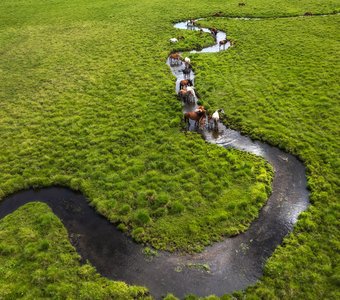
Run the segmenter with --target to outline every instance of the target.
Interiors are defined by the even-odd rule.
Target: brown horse
[[[185,102],[185,99],[187,95],[187,91],[184,87],[183,89],[180,89],[178,93],[178,97],[181,101]]]
[[[197,108],[195,110],[195,112],[206,112],[206,110],[204,106],[202,105],[201,105],[197,106]]]
[[[181,55],[178,53],[173,53],[169,55],[170,65],[177,65],[182,63],[181,59]]]
[[[216,38],[218,31],[216,28],[210,28],[210,31],[214,38],[216,39]]]
[[[205,112],[207,111],[203,110],[205,111],[201,111],[195,112],[197,111],[189,112],[184,113],[184,120],[187,124],[189,121],[190,120],[194,120],[195,122],[195,126],[199,125],[201,122],[205,117]]]
[[[187,123],[190,120],[194,120],[196,125],[197,123],[198,125],[198,123],[204,115],[205,114],[201,111],[197,112],[193,111],[192,112],[188,112],[184,113],[184,119]]]
[[[193,89],[182,88],[178,93],[178,96],[180,100],[184,102],[186,104],[194,104],[195,102],[195,93]]]
[[[180,90],[188,86],[193,86],[192,80],[188,79],[184,79],[180,81],[179,88]]]

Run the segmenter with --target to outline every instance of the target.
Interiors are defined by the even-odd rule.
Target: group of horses
[[[179,81],[179,86],[178,97],[188,108],[193,106],[193,110],[184,113],[184,121],[189,124],[190,119],[191,120],[195,121],[195,126],[203,127],[204,126],[210,127],[213,126],[213,129],[218,129],[218,122],[220,118],[220,113],[224,113],[223,109],[218,109],[212,114],[208,113],[204,106],[200,105],[196,107],[196,102],[197,98],[194,89],[193,82],[190,78],[192,72],[192,68],[190,58],[186,57],[183,59],[180,53],[176,52],[177,53],[171,53],[169,57],[169,62],[171,67],[182,67],[184,63],[184,68],[179,69],[183,74],[183,79]],[[187,29],[196,30],[196,20],[192,19],[187,21],[186,25]],[[219,51],[222,47],[224,51],[226,44],[231,41],[224,39],[218,42],[219,46]],[[209,28],[210,32],[217,42],[217,37],[218,31],[216,28]],[[170,43],[174,43],[179,42],[177,38],[170,39]],[[199,30],[203,33],[202,29]]]
[[[218,129],[219,113],[224,113],[223,109],[216,110],[211,116],[207,111],[204,106],[201,105],[196,107],[196,102],[197,99],[192,80],[191,81],[190,76],[192,69],[190,58],[186,57],[183,60],[180,53],[172,53],[169,57],[170,66],[175,67],[181,67],[184,63],[184,68],[180,70],[183,72],[183,79],[179,81],[179,85],[178,98],[188,107],[195,107],[193,111],[185,112],[184,115],[184,121],[189,124],[189,120],[195,121],[195,126],[203,127],[205,124],[209,127],[212,125],[214,129]]]
[[[171,66],[181,66],[183,63],[180,53],[171,53],[169,57],[169,61]],[[184,79],[190,79],[190,74],[192,70],[192,67],[190,63],[190,60],[187,56],[184,60],[184,69],[182,69]]]
[[[190,120],[196,121],[195,122],[195,126],[198,127],[203,128],[201,127],[207,126],[208,128],[218,130],[218,123],[220,119],[220,113],[224,114],[224,110],[220,109],[216,110],[213,114],[209,114],[205,108],[206,107],[199,105],[194,111],[186,112],[184,114],[184,122],[188,124],[189,124]]]
[[[188,19],[186,26],[187,24],[187,29],[195,30],[196,24],[197,21],[193,19],[189,20]],[[223,49],[224,51],[228,42],[232,43],[232,41],[227,39],[222,39],[224,40],[219,41],[219,50]],[[209,28],[209,30],[211,34],[214,38],[216,41],[217,37],[218,31],[216,28],[212,27],[213,28]],[[203,31],[204,30],[200,29],[201,33],[203,33]]]
[[[190,105],[192,105],[196,103],[196,95],[194,89],[192,80],[190,79],[190,75],[192,71],[192,68],[190,58],[186,57],[185,57],[184,61],[179,53],[172,53],[169,57],[169,61],[171,66],[175,66],[178,67],[183,65],[184,63],[184,68],[180,70],[183,74],[184,79],[180,81],[179,86],[178,98],[185,104]]]
[[[224,51],[225,49],[225,47],[229,41],[230,45],[232,42],[233,41],[227,39],[227,38],[225,39],[224,39],[218,42],[219,46],[219,49],[220,51],[222,47],[223,49]],[[217,39],[217,35],[218,31],[216,28],[209,28],[210,32],[213,36],[215,40]]]

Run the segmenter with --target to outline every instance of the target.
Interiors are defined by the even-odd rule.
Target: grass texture
[[[61,222],[45,204],[36,202],[27,204],[2,220],[0,224],[0,298],[5,299],[45,299],[49,298],[56,299],[128,299],[138,298],[151,300],[146,289],[141,287],[129,286],[122,282],[113,282],[98,275],[93,267],[88,264],[79,265],[80,258],[68,241],[67,233]]]
[[[181,107],[174,94],[174,79],[165,63],[168,52],[202,47],[213,41],[208,34],[202,40],[198,34],[174,29],[171,22],[189,18],[214,15],[263,17],[267,19],[254,21],[215,19],[208,24],[225,30],[236,43],[230,51],[209,55],[191,55],[197,77],[196,85],[204,102],[213,109],[223,106],[227,114],[227,123],[254,137],[267,141],[299,156],[306,164],[312,205],[300,218],[294,231],[275,252],[267,264],[263,279],[244,293],[235,293],[234,297],[252,299],[336,299],[339,288],[339,228],[339,206],[337,196],[339,192],[339,141],[337,93],[338,89],[338,15],[288,18],[276,18],[302,15],[309,11],[315,15],[332,14],[339,10],[337,1],[278,1],[255,0],[243,6],[238,5],[239,1],[191,1],[183,6],[183,1],[85,1],[4,1],[0,5],[0,100],[0,198],[24,188],[58,184],[82,191],[99,212],[137,240],[161,249],[195,251],[225,235],[231,235],[245,230],[269,195],[272,170],[264,161],[249,154],[208,145],[196,134],[180,132]],[[79,286],[93,281],[93,289],[113,298],[109,293],[122,291],[119,297],[144,297],[142,293],[132,296],[130,288],[105,280],[111,288],[100,290],[96,284],[102,281],[89,265],[81,268],[59,222],[51,217],[51,230],[62,232],[58,246],[42,227],[30,229],[39,218],[34,211],[44,214],[49,210],[39,204],[33,204],[16,212],[0,223],[3,238],[12,250],[1,251],[3,282],[0,286],[0,296],[11,298],[20,285],[22,293],[34,292],[34,282],[24,279],[31,272],[43,272],[54,265],[38,255],[33,265],[15,243],[29,244],[25,236],[16,236],[17,220],[28,218],[32,222],[21,226],[33,231],[36,243],[50,245],[41,251],[50,255],[49,251],[72,252],[68,262],[55,262],[66,269],[89,268],[91,275],[87,278],[82,277],[79,272],[65,271],[76,285],[64,288],[77,298]],[[58,284],[70,281],[63,271],[54,271]],[[169,45],[168,38],[183,36],[184,40],[175,45]],[[50,294],[26,294],[28,298],[46,297]],[[20,261],[20,277],[15,277],[17,261]]]
[[[72,20],[53,17],[46,20],[34,14],[28,21],[36,22],[38,17],[42,24],[6,26],[1,34],[4,45],[1,64],[3,73],[1,111],[0,196],[4,196],[23,188],[56,185],[64,185],[83,192],[98,211],[139,242],[148,243],[157,249],[196,251],[225,235],[234,235],[246,229],[268,197],[272,173],[270,166],[257,157],[234,150],[227,150],[206,144],[199,135],[181,132],[181,106],[174,94],[174,79],[165,63],[169,51],[168,32],[159,36],[157,25],[160,21],[146,22],[140,15],[137,19],[119,14],[133,11],[131,6],[122,9],[112,8],[112,17],[96,13],[106,19],[100,21],[89,17],[87,21],[80,20],[74,7],[64,16]],[[37,14],[57,13],[51,5],[44,6],[36,2]],[[185,43],[192,44],[199,41],[199,34],[182,33],[187,35]],[[201,43],[209,43],[213,39],[207,34]],[[172,32],[172,23],[164,23]],[[136,7],[143,11],[144,7],[140,4]]]
[[[302,213],[294,231],[277,250],[266,265],[264,280],[254,287],[248,290],[261,298],[294,299],[336,299],[339,295],[339,206],[339,125],[339,39],[338,29],[340,20],[338,16],[316,16],[311,18],[296,18],[257,20],[214,20],[212,25],[227,31],[230,38],[236,40],[236,46],[226,53],[221,53],[215,57],[206,57],[198,56],[193,58],[201,72],[197,72],[197,82],[207,102],[212,105],[220,104],[224,108],[228,116],[228,124],[255,138],[266,141],[298,156],[306,164],[311,205],[307,212]],[[219,74],[213,72],[205,74],[207,67],[219,70]]]

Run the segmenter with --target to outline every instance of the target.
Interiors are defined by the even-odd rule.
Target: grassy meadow
[[[335,299],[339,297],[339,185],[339,158],[340,142],[339,117],[340,113],[339,98],[339,51],[340,47],[338,30],[340,23],[339,15],[324,17],[254,20],[245,21],[220,19],[205,23],[227,31],[230,38],[236,41],[236,46],[228,52],[209,57],[198,56],[192,57],[197,65],[197,86],[203,86],[200,90],[206,101],[213,106],[219,105],[225,108],[228,124],[255,138],[266,141],[298,156],[307,165],[308,185],[311,192],[310,198],[312,205],[309,210],[301,215],[294,232],[276,252],[266,265],[264,280],[253,289],[249,289],[250,293],[260,291],[260,298],[327,299]],[[212,72],[206,75],[207,68],[216,69],[225,76]]]
[[[1,276],[0,293],[1,299],[40,299],[44,298],[61,299],[129,299],[137,298],[150,299],[146,288],[129,286],[122,282],[111,281],[97,274],[95,268],[87,263],[82,265],[79,264],[79,256],[69,242],[66,230],[59,219],[52,213],[48,206],[42,203],[29,203],[16,211],[0,223],[0,260],[1,264],[0,271]]]
[[[182,132],[181,106],[175,96],[174,79],[164,61],[170,51],[202,47],[213,41],[209,34],[201,38],[198,33],[173,29],[172,23],[183,19],[220,14],[228,16],[252,16],[266,19],[253,21],[222,19],[206,20],[204,24],[222,29],[236,42],[234,47],[218,54],[190,55],[197,75],[196,86],[205,104],[213,109],[223,107],[227,114],[226,123],[255,138],[261,139],[297,155],[306,164],[312,205],[300,218],[293,233],[287,237],[266,265],[264,277],[259,283],[243,292],[234,293],[237,298],[263,299],[335,299],[339,294],[339,206],[338,202],[339,186],[339,131],[338,127],[339,53],[339,15],[296,17],[311,11],[314,15],[331,14],[339,11],[339,1],[329,0],[321,1],[255,0],[243,6],[238,6],[239,1],[191,1],[184,6],[183,1],[148,0],[138,1],[109,0],[43,1],[3,1],[0,6],[0,199],[23,188],[62,185],[83,192],[98,211],[136,240],[165,250],[197,251],[226,235],[232,235],[245,231],[269,196],[272,170],[266,162],[252,155],[207,144],[196,134]],[[89,264],[81,266],[77,255],[68,241],[66,231],[45,205],[33,202],[0,221],[0,298],[8,299],[49,297],[58,298],[109,298],[128,299],[148,297],[143,288],[131,287],[101,278]],[[184,40],[175,45],[169,45],[169,38],[183,36]]]

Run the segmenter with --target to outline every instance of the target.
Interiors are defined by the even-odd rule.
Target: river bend
[[[0,218],[4,217],[26,203],[33,201],[40,201],[48,204],[56,215],[60,218],[67,229],[71,242],[81,256],[83,261],[88,260],[98,271],[102,275],[111,279],[124,281],[130,284],[146,286],[154,297],[158,299],[170,292],[179,297],[189,293],[204,296],[212,294],[220,295],[244,288],[254,283],[262,276],[264,264],[284,238],[293,228],[299,214],[308,207],[308,192],[306,186],[305,168],[297,158],[279,149],[258,141],[253,141],[249,138],[227,128],[221,122],[217,131],[202,130],[205,141],[225,147],[231,147],[252,153],[264,158],[272,165],[275,171],[271,195],[266,204],[261,210],[258,218],[251,225],[245,233],[224,240],[206,248],[202,253],[191,255],[184,255],[160,251],[158,256],[151,258],[146,257],[143,253],[143,246],[134,242],[98,213],[89,205],[87,199],[81,194],[62,187],[52,187],[39,190],[28,190],[19,192],[6,198],[0,202]],[[218,41],[226,37],[225,33],[219,31],[215,45],[195,52],[218,52]],[[182,75],[179,67],[170,67],[177,80],[177,88]],[[174,27],[186,29],[186,22],[180,22]],[[209,266],[208,270],[200,266]],[[210,30],[203,28],[206,33]],[[200,29],[196,26],[193,30]]]

